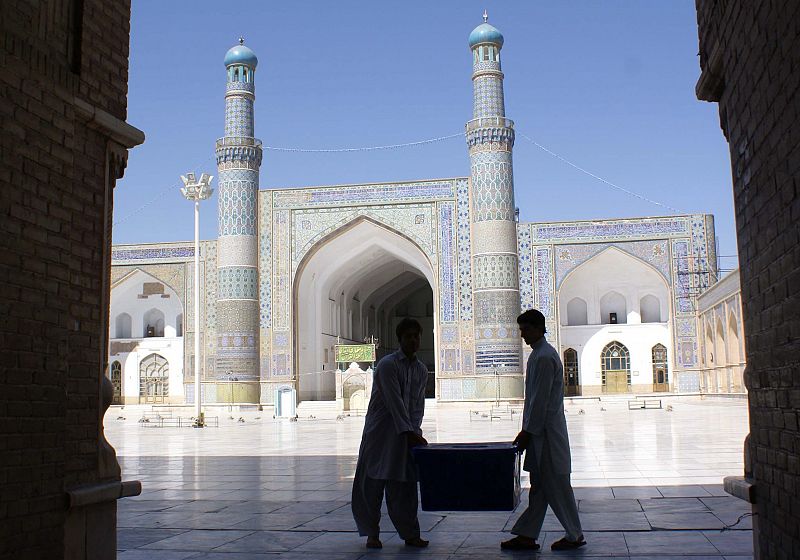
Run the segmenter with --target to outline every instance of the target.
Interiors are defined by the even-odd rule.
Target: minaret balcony
[[[253,137],[237,136],[226,136],[216,140],[216,149],[232,146],[231,147],[259,147],[263,146],[261,140]]]
[[[466,132],[469,133],[478,129],[487,128],[508,128],[513,130],[514,126],[513,120],[500,116],[495,116],[493,117],[482,117],[468,121],[466,125]]]
[[[481,145],[492,144],[497,144],[504,145],[505,149],[509,149],[513,146],[515,138],[514,125],[513,121],[504,117],[484,117],[468,121],[466,125],[466,135],[467,143],[470,148]]]

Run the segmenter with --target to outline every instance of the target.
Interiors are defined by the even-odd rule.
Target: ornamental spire
[[[244,44],[244,40],[243,36],[240,36],[239,39],[239,44],[242,45]]]
[[[488,13],[486,9],[485,8],[483,15],[484,24],[488,22]]]

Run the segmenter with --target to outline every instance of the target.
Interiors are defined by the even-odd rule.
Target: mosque
[[[417,181],[258,190],[262,148],[254,129],[256,54],[241,42],[226,53],[225,132],[217,142],[219,238],[200,243],[200,290],[194,284],[194,242],[183,242],[113,246],[109,371],[119,403],[191,403],[194,397],[194,362],[200,360],[203,403],[273,403],[283,394],[295,390],[299,400],[344,401],[344,407],[360,407],[369,391],[370,375],[342,375],[348,364],[337,363],[337,345],[373,343],[378,358],[394,349],[394,325],[405,316],[415,317],[425,326],[420,356],[431,372],[428,396],[440,401],[505,400],[522,398],[525,352],[515,320],[522,309],[537,308],[547,317],[548,339],[564,358],[566,394],[587,396],[608,393],[691,392],[700,389],[697,326],[697,297],[717,279],[713,216],[706,214],[541,223],[520,223],[515,205],[513,171],[514,122],[505,115],[501,56],[503,35],[485,20],[468,35],[473,65],[473,113],[465,132],[470,162],[469,173],[462,177]],[[194,348],[194,298],[200,297],[200,348]]]

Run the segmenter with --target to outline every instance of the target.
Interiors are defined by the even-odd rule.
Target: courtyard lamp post
[[[186,199],[194,202],[194,286],[194,380],[196,416],[195,427],[204,427],[204,422],[201,399],[200,358],[200,333],[199,318],[200,314],[199,257],[199,201],[208,199],[214,191],[209,185],[213,177],[203,172],[198,180],[193,172],[180,176],[185,186],[181,188],[181,192]]]

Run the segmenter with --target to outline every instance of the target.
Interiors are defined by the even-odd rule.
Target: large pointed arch
[[[306,252],[294,275],[292,291],[293,303],[293,366],[300,399],[328,400],[335,398],[335,381],[332,374],[322,369],[324,351],[330,349],[331,335],[364,335],[363,330],[352,332],[353,322],[351,317],[343,316],[340,308],[335,319],[340,330],[334,333],[324,331],[326,320],[345,299],[349,302],[358,297],[358,303],[374,301],[377,296],[396,305],[403,300],[392,296],[402,294],[410,287],[429,288],[432,301],[431,334],[438,321],[438,300],[436,268],[432,259],[413,239],[394,228],[367,216],[360,216],[319,240]],[[438,359],[435,337],[431,336],[430,358],[435,370]],[[391,339],[390,329],[383,326],[384,338]],[[359,327],[366,321],[358,321]]]

